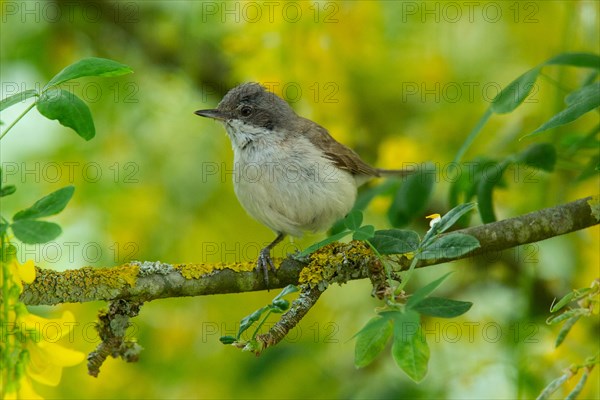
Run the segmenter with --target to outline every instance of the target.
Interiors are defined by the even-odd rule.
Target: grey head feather
[[[258,83],[250,82],[240,85],[230,90],[218,105],[218,110],[231,118],[239,119],[249,124],[270,130],[285,131],[290,132],[292,137],[298,135],[307,138],[314,145],[323,151],[323,156],[329,159],[339,168],[346,170],[354,175],[373,176],[379,176],[379,171],[366,163],[352,150],[334,139],[324,127],[310,120],[298,116],[287,102]]]
[[[224,97],[218,105],[218,110],[228,115],[232,118],[236,118],[256,126],[265,128],[269,130],[286,128],[285,123],[298,117],[289,105],[282,99],[273,93],[267,91],[265,87],[255,82],[248,82],[240,85],[230,90]]]

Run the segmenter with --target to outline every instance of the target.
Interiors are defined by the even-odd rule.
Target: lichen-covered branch
[[[258,356],[264,350],[277,344],[287,335],[289,331],[295,327],[316,303],[324,290],[318,287],[305,287],[298,298],[293,301],[289,310],[283,314],[279,320],[267,333],[258,335],[256,339],[259,348],[254,351]]]
[[[526,244],[540,241],[597,225],[600,221],[600,196],[594,196],[581,199],[562,205],[537,211],[520,216],[484,225],[467,228],[459,231],[477,238],[480,243],[481,247],[469,253],[468,257],[495,252]],[[454,260],[447,258],[440,258],[430,262],[420,262],[417,267],[443,263]]]
[[[125,299],[131,301],[143,302],[168,297],[195,296],[255,291],[266,289],[262,275],[255,273],[253,262],[225,264],[170,264],[158,262],[132,262],[124,265],[108,268],[95,268],[87,267],[59,272],[46,269],[37,269],[37,277],[33,283],[26,285],[20,299],[28,305],[53,305],[61,303]],[[597,225],[600,219],[599,202],[596,196],[493,223],[466,229],[459,231],[474,236],[479,240],[481,247],[463,258],[490,252],[495,252],[520,245],[539,241]],[[328,266],[327,271],[347,272],[352,280],[370,277],[370,270],[376,268],[377,259],[360,241],[349,244],[336,244],[321,249],[312,255],[312,259]],[[300,273],[306,264],[289,257],[283,260],[278,260],[281,264],[276,274],[271,274],[270,289],[279,288],[299,282]],[[434,261],[419,263],[419,267],[455,260],[450,258],[441,258]],[[308,283],[321,277],[308,275],[302,278]]]
[[[139,354],[142,349],[135,341],[125,340],[126,331],[129,326],[129,319],[138,315],[142,303],[119,300],[111,302],[107,311],[103,310],[99,312],[99,321],[96,326],[99,335],[102,341],[95,350],[88,355],[88,373],[96,378],[100,372],[100,368],[108,356],[115,358],[120,357],[128,362],[138,362]]]
[[[299,297],[293,302],[289,310],[284,313],[279,320],[267,333],[258,335],[256,339],[256,347],[254,351],[258,356],[266,349],[279,343],[301,320],[316,303],[329,284],[334,283],[342,284],[357,277],[368,276],[372,279],[375,287],[379,285],[379,280],[385,280],[385,274],[378,259],[370,252],[368,247],[362,242],[354,242],[349,244],[339,243],[333,243],[324,248],[324,252],[318,252],[311,257],[311,262],[301,271],[299,279],[301,292]],[[356,258],[363,261],[357,265],[353,263],[353,268],[348,268],[348,260]]]

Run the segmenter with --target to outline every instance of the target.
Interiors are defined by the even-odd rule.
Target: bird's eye
[[[249,106],[243,106],[240,110],[241,115],[244,117],[245,117],[249,116],[252,112],[252,108]]]

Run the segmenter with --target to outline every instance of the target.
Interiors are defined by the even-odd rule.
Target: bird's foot
[[[260,252],[257,262],[256,269],[259,273],[263,271],[265,284],[268,291],[269,287],[269,269],[275,274],[275,267],[272,259],[270,254],[271,248],[269,247],[264,247]]]

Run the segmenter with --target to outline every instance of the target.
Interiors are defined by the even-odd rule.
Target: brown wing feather
[[[301,117],[303,128],[303,135],[309,139],[315,145],[323,148],[326,157],[332,160],[337,167],[346,170],[355,175],[379,176],[378,170],[365,163],[353,150],[338,142],[332,137],[326,129],[314,122]]]

